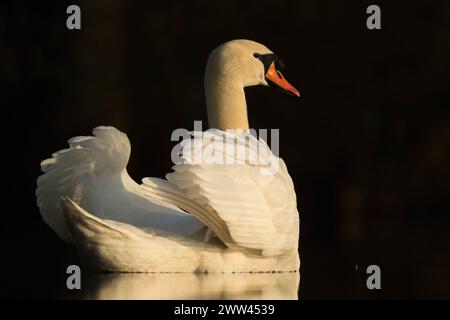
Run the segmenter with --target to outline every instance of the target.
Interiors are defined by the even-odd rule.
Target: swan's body
[[[271,153],[270,149],[263,141],[245,133],[224,133],[226,129],[248,129],[244,90],[244,86],[266,84],[264,64],[252,54],[271,55],[270,50],[259,44],[245,40],[236,40],[223,45],[212,53],[207,66],[205,84],[210,126],[218,129],[207,132],[207,137],[219,138],[229,134],[259,160],[255,163],[218,148],[216,144],[206,142],[199,145],[180,145],[183,162],[175,165],[166,180],[155,178],[144,178],[141,186],[131,179],[126,170],[131,148],[127,136],[113,127],[97,127],[93,136],[72,138],[69,142],[70,148],[58,152],[41,164],[44,174],[39,177],[37,191],[38,203],[43,219],[64,240],[74,243],[87,265],[96,270],[130,272],[202,272],[297,271],[300,264],[298,253],[299,222],[294,187],[283,161]],[[231,164],[206,164],[193,161],[192,154],[211,150],[238,161]],[[278,171],[264,174],[266,160],[278,162]]]

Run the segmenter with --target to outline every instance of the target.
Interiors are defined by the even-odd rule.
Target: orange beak
[[[294,95],[298,97],[300,97],[300,95],[299,91],[290,84],[284,77],[279,70],[276,69],[275,64],[273,61],[265,75],[266,79],[270,80],[271,82],[286,92]]]

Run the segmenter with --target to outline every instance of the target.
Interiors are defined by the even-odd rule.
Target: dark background
[[[12,298],[65,298],[65,269],[68,264],[80,263],[73,247],[63,242],[42,221],[35,203],[35,181],[40,173],[39,163],[53,152],[66,146],[65,141],[72,136],[90,134],[93,127],[103,124],[112,125],[127,133],[132,143],[132,156],[128,167],[131,176],[137,181],[146,176],[162,176],[170,170],[171,132],[178,127],[193,129],[193,120],[206,120],[202,82],[205,62],[210,51],[222,42],[237,38],[248,38],[265,44],[283,58],[287,65],[286,78],[303,93],[300,101],[265,87],[246,88],[251,128],[280,128],[280,152],[295,183],[301,220],[300,253],[302,262],[300,298],[450,298],[449,218],[450,200],[449,174],[450,152],[450,1],[408,1],[374,2],[382,8],[382,30],[371,31],[366,28],[366,8],[372,2],[302,1],[184,1],[180,3],[140,1],[86,1],[60,1],[0,2],[0,47],[2,131],[2,174],[1,263],[2,267],[1,296]],[[79,4],[82,12],[82,31],[71,31],[66,28],[66,9],[69,4]],[[371,264],[380,265],[382,290],[367,291],[365,268]]]

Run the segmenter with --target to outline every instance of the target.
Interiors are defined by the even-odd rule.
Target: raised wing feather
[[[162,200],[154,199],[143,193],[139,185],[130,178],[126,170],[131,148],[127,136],[115,128],[102,126],[95,128],[92,136],[75,137],[69,140],[70,148],[53,153],[52,158],[42,161],[41,167],[44,174],[37,179],[37,201],[43,220],[64,240],[72,242],[72,237],[68,229],[63,212],[63,198],[68,198],[91,214],[104,219],[108,219],[130,224],[140,228],[150,228],[180,235],[187,235],[195,232],[205,227],[199,220],[171,204]]]
[[[234,135],[216,130],[204,133],[202,140],[195,143],[183,142],[181,149],[181,155],[183,162],[173,167],[174,171],[166,176],[168,181],[183,192],[178,196],[194,202],[203,209],[191,212],[214,231],[217,236],[229,247],[239,247],[251,252],[267,256],[279,255],[286,251],[290,251],[297,246],[298,217],[295,194],[292,183],[283,161],[271,153],[267,145],[262,141],[252,136],[237,134],[233,141],[220,141],[221,137]],[[276,170],[271,170],[270,162],[277,161],[279,165]],[[215,159],[226,159],[224,164],[213,164]],[[236,152],[241,146],[245,152]],[[200,154],[207,158],[199,161]],[[234,143],[234,148],[229,146]]]

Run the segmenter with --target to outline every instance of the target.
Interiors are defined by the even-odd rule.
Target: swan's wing
[[[72,242],[72,238],[66,224],[63,212],[63,203],[60,197],[70,197],[89,211],[94,211],[95,203],[88,203],[91,199],[90,194],[95,178],[100,175],[117,175],[126,166],[130,152],[130,147],[126,137],[122,133],[106,127],[94,128],[94,136],[75,137],[68,140],[69,148],[52,153],[52,157],[41,162],[41,169],[44,173],[38,178],[36,191],[37,203],[44,221],[64,240]],[[117,156],[113,161],[111,155]]]
[[[175,206],[161,200],[153,199],[142,193],[141,188],[129,176],[126,170],[131,148],[127,136],[115,128],[102,126],[95,128],[92,136],[76,137],[69,140],[69,148],[53,153],[52,158],[42,161],[41,167],[44,174],[38,178],[36,191],[37,201],[43,220],[64,240],[72,242],[72,238],[67,226],[63,212],[63,203],[62,198],[70,198],[78,205],[88,212],[100,218],[114,220],[143,228],[153,228],[182,235],[186,235],[197,231],[204,226],[198,219],[186,213]]]
[[[297,248],[299,223],[294,188],[283,161],[271,153],[269,147],[262,141],[253,137],[243,138],[239,135],[232,141],[216,143],[224,133],[219,130],[205,133],[209,138],[203,139],[201,143],[184,143],[181,148],[181,153],[184,163],[173,166],[174,172],[168,174],[167,178],[172,187],[165,182],[157,188],[169,190],[163,195],[165,199],[173,199],[173,203],[184,209],[183,204],[187,203],[187,210],[193,214],[214,231],[217,236],[229,247],[239,247],[251,252],[268,256],[277,255]],[[226,164],[211,164],[213,159],[204,159],[200,162],[193,159],[200,154],[207,157],[211,156],[224,159]],[[238,151],[239,146],[244,147],[245,152],[241,153],[228,150],[222,145],[233,143]],[[271,165],[268,160],[277,161],[280,166],[272,172],[268,169]],[[150,187],[154,181],[144,181]],[[219,138],[211,143],[211,136]]]

